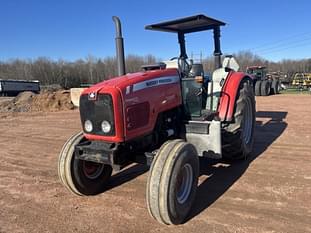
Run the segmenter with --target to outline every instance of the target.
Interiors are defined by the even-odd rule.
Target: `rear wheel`
[[[259,79],[257,82],[256,80],[255,87],[255,94],[256,96],[260,96],[261,94],[261,82]]]
[[[172,140],[162,145],[153,162],[150,171],[147,184],[146,197],[149,214],[159,222],[165,224],[179,224],[184,222],[190,211],[195,199],[199,172],[199,162],[196,150],[193,145],[180,140]]]
[[[94,195],[99,193],[103,191],[107,182],[111,176],[112,170],[111,166],[84,160],[80,160],[75,157],[75,146],[86,139],[83,137],[83,133],[81,132],[74,135],[64,144],[59,156],[58,167],[58,172],[60,179],[64,186],[72,192],[78,195]]]
[[[234,119],[229,125],[223,127],[222,134],[223,147],[222,149],[223,157],[227,159],[238,159],[245,158],[249,155],[252,150],[254,139],[255,112],[255,100],[253,90],[251,84],[247,81],[241,83],[238,94],[235,104]]]
[[[272,94],[279,94],[279,81],[277,80],[273,80],[272,83],[271,88]]]
[[[261,84],[261,95],[264,96],[268,96],[270,93],[270,82],[266,80],[263,80]]]

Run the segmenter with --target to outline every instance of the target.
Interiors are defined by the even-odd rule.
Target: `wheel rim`
[[[253,118],[252,113],[252,109],[251,100],[248,98],[246,102],[244,110],[243,127],[243,133],[242,133],[245,144],[247,144],[251,141],[252,135]]]
[[[184,165],[179,174],[177,180],[177,199],[178,203],[182,204],[185,203],[189,196],[192,188],[193,178],[193,170],[191,165],[187,163],[187,164]]]
[[[101,164],[89,161],[83,161],[82,168],[84,175],[89,179],[95,179],[99,177],[102,173],[104,169],[104,164]]]

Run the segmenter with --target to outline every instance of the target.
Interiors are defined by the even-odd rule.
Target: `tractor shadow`
[[[131,166],[112,175],[112,176],[109,181],[105,190],[103,191],[106,191],[112,189],[130,181],[141,175],[145,173],[149,170],[149,167],[146,165],[139,164],[135,164]]]
[[[209,176],[198,186],[196,200],[187,221],[199,214],[210,206],[228,190],[244,173],[252,162],[257,158],[283,133],[287,126],[287,123],[283,121],[287,117],[287,112],[267,111],[260,111],[256,113],[255,138],[253,151],[251,155],[245,160],[230,162],[219,160],[215,160],[204,158],[200,158],[200,175]],[[264,121],[257,121],[259,117],[260,120]]]

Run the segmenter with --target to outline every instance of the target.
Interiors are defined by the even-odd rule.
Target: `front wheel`
[[[94,195],[99,193],[103,191],[107,182],[110,177],[112,172],[112,168],[110,165],[106,165],[99,163],[77,159],[75,155],[75,146],[82,142],[86,140],[83,136],[83,132],[79,132],[71,137],[64,145],[61,151],[59,156],[58,167],[58,173],[61,181],[66,188],[75,194],[80,195]]]
[[[152,217],[156,219],[158,222],[169,225],[172,224],[179,224],[184,222],[190,211],[195,199],[199,172],[199,162],[196,150],[193,145],[180,140],[172,140],[162,145],[153,162],[150,171],[147,184],[146,197],[148,210]]]

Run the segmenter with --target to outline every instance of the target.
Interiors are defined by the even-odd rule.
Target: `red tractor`
[[[64,145],[59,157],[58,170],[61,181],[69,190],[78,195],[94,195],[103,191],[113,171],[122,169],[131,163],[141,163],[151,165],[146,190],[147,207],[152,217],[163,224],[179,224],[184,222],[194,202],[197,188],[199,172],[199,156],[217,159],[241,159],[249,155],[252,150],[254,138],[255,106],[252,77],[247,74],[236,71],[239,67],[233,57],[226,57],[221,65],[220,29],[225,23],[203,15],[198,15],[146,26],[146,29],[169,32],[177,34],[180,47],[180,55],[166,62],[153,65],[144,66],[142,71],[130,74],[125,74],[123,43],[120,20],[114,16],[117,34],[116,42],[119,77],[99,83],[85,90],[81,95],[79,108],[83,132],[73,135]],[[211,78],[205,77],[202,64],[194,64],[186,58],[185,34],[203,31],[213,30],[215,48],[214,53],[216,66]]]

